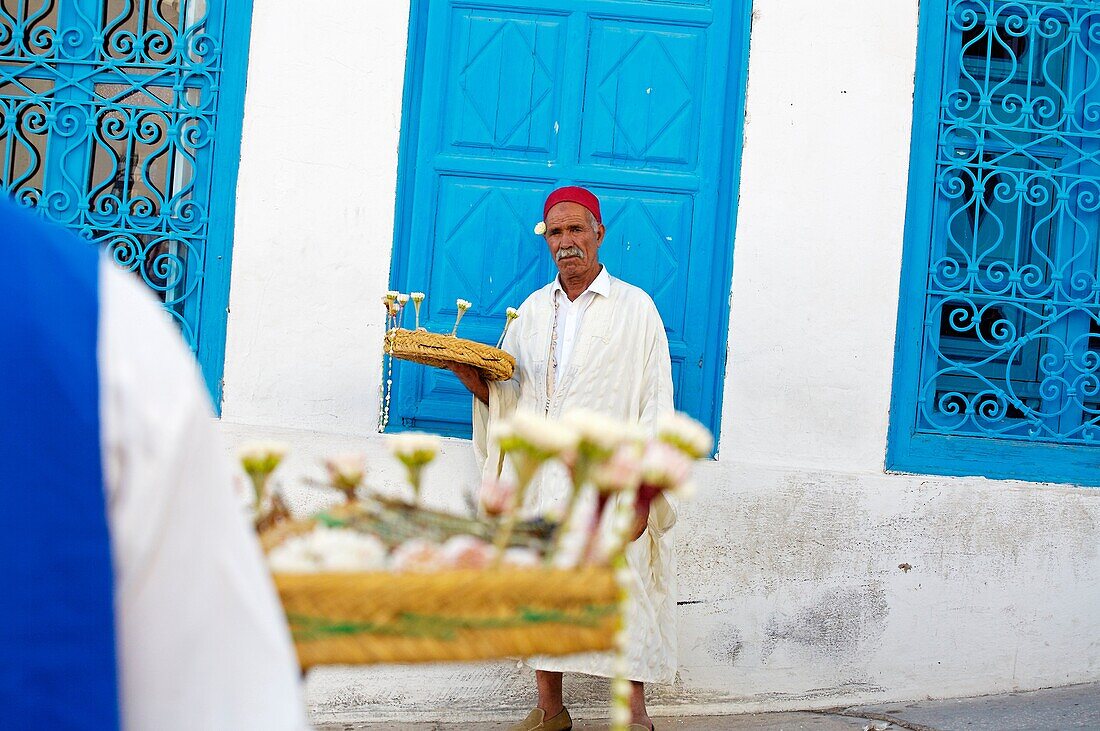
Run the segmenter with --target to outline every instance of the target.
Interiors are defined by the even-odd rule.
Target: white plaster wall
[[[720,461],[702,466],[700,500],[686,509],[680,534],[682,596],[680,678],[672,688],[655,689],[655,703],[689,712],[825,706],[871,700],[946,697],[1100,679],[1100,491],[1064,486],[884,474],[911,114],[917,2],[755,0]],[[408,5],[404,2],[336,3],[301,13],[299,2],[256,0],[234,252],[223,419],[230,442],[265,435],[289,440],[297,450],[284,479],[316,469],[316,456],[353,447],[367,451],[375,462],[375,482],[392,486],[399,474],[385,461],[375,427],[382,325],[377,300],[388,278]],[[326,669],[310,674],[310,702],[318,718],[433,718],[461,712],[481,718],[514,712],[530,704],[530,677],[509,663],[420,668]],[[467,443],[449,439],[441,463],[428,475],[428,499],[455,506],[476,481]],[[569,688],[576,707],[599,711],[607,687],[597,681],[576,680]],[[317,507],[325,496],[296,490],[298,509]]]
[[[222,418],[245,423],[367,433],[375,429],[383,326],[379,296],[387,287],[392,242],[397,158],[408,14],[407,2],[345,2],[304,5],[292,0],[255,0],[238,189]]]
[[[917,3],[846,0],[822,4],[807,1],[757,0],[752,29],[745,140],[735,253],[731,326],[721,445],[723,454],[750,462],[877,471],[883,467],[898,296],[912,102]]]

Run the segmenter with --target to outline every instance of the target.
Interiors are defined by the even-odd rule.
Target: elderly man
[[[654,303],[645,292],[611,276],[597,258],[606,234],[597,197],[582,187],[564,187],[553,192],[544,204],[542,231],[559,274],[553,282],[528,296],[502,347],[517,358],[516,373],[510,381],[486,384],[471,367],[455,366],[456,374],[474,395],[474,444],[487,477],[495,477],[500,456],[486,438],[491,423],[521,408],[555,418],[572,409],[585,408],[646,427],[673,408],[670,354],[663,324]],[[632,680],[632,729],[652,729],[644,699],[644,682],[671,683],[675,672],[674,564],[669,530],[677,519],[673,508],[662,496],[642,515],[626,555],[636,585],[628,615],[629,648],[627,676]],[[538,689],[538,706],[513,731],[557,731],[573,727],[562,697],[562,672],[575,672],[606,677],[614,676],[613,658],[603,653],[533,659]],[[547,468],[529,489],[533,507],[541,511],[560,506],[568,486],[565,472]]]

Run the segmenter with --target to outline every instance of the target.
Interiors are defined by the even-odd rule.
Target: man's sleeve
[[[489,403],[485,404],[473,396],[472,437],[478,468],[484,478],[496,478],[500,474],[501,462],[499,449],[491,443],[488,437],[493,425],[513,414],[517,407],[519,398],[519,336],[520,325],[518,319],[509,329],[501,348],[517,358],[517,366],[511,378],[504,381],[488,382]]]
[[[649,324],[650,334],[643,372],[642,399],[639,423],[648,430],[652,427],[660,416],[674,411],[674,404],[670,352],[663,323],[654,305],[650,304],[652,311]],[[654,536],[659,537],[672,528],[678,518],[674,499],[661,494],[651,506],[647,527]]]
[[[647,320],[647,340],[642,377],[641,400],[639,424],[646,429],[651,428],[660,416],[674,411],[674,405],[670,352],[664,327],[659,314],[654,306],[650,303],[651,312]]]
[[[299,674],[287,626],[254,533],[233,493],[230,468],[195,362],[175,326],[139,280],[106,261],[101,266],[101,299],[99,352],[104,462],[115,579],[121,705],[125,729],[155,728],[161,731],[191,731],[195,729],[296,730],[307,728]]]

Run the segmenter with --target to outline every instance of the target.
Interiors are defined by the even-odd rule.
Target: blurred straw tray
[[[386,332],[384,351],[397,358],[440,368],[447,368],[449,364],[459,363],[472,366],[478,370],[487,381],[498,381],[510,379],[515,369],[515,358],[503,350],[466,339],[419,330],[395,328]]]
[[[499,570],[451,570],[432,573],[347,573],[275,574],[275,583],[288,618],[301,666],[307,668],[317,665],[459,661],[610,650],[620,622],[619,593],[611,568],[585,568],[574,570],[504,568]]]

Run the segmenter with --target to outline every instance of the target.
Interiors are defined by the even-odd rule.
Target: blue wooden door
[[[526,0],[467,4],[445,0],[426,0],[413,10],[392,284],[395,289],[428,292],[423,323],[432,331],[450,331],[458,297],[473,301],[459,334],[491,344],[498,338],[507,306],[518,306],[528,294],[551,281],[555,271],[543,239],[531,233],[546,195],[561,184],[589,186],[600,198],[608,234],[600,256],[611,273],[648,291],[661,311],[669,338],[677,405],[716,430],[724,368],[735,191],[739,157],[749,1],[560,0],[551,7]],[[449,372],[401,363],[395,369],[392,428],[422,428],[459,436],[470,434],[470,395]]]

